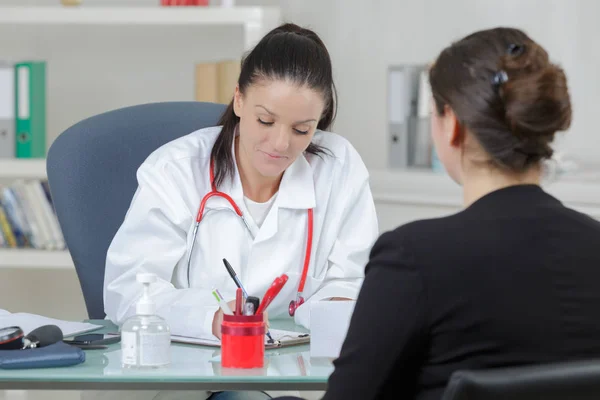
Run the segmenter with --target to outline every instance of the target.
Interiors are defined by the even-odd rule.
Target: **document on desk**
[[[310,316],[310,324],[312,335],[311,346],[310,351],[311,357],[338,358],[347,333],[356,302],[357,301],[327,301],[325,300],[311,303]]]
[[[63,333],[64,338],[95,330],[102,328],[102,326],[83,322],[74,322],[56,319],[28,313],[11,313],[5,310],[0,309],[0,328],[11,326],[18,326],[23,330],[25,335],[37,328],[44,325],[55,325],[59,327]]]
[[[269,329],[272,337],[278,343],[268,343],[268,339],[265,335],[265,348],[269,349],[272,348],[277,348],[300,344],[310,343],[310,335],[306,333],[295,332],[283,330]],[[209,346],[220,347],[220,340],[213,336],[209,337],[198,337],[200,338],[172,335],[170,339],[174,342],[188,344],[195,344]]]

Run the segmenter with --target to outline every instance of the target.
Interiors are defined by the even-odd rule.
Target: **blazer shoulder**
[[[378,238],[371,251],[371,256],[384,252],[394,256],[404,262],[424,262],[428,259],[427,254],[434,249],[438,249],[441,251],[446,248],[446,244],[450,236],[457,233],[462,223],[461,213],[457,213],[452,215],[436,218],[418,220],[407,223],[385,232]]]
[[[387,240],[397,239],[400,240],[404,238],[415,238],[419,239],[424,236],[433,239],[439,236],[447,234],[448,229],[455,226],[460,225],[463,218],[463,212],[461,211],[457,213],[442,217],[423,219],[412,221],[399,226],[394,229],[386,232],[391,238]]]

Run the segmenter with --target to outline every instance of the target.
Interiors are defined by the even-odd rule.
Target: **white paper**
[[[37,328],[44,325],[55,325],[59,327],[63,333],[64,337],[74,336],[82,333],[102,328],[102,326],[88,323],[67,321],[50,318],[34,314],[24,313],[10,313],[5,310],[0,310],[0,327],[18,326],[22,329],[25,335]]]
[[[310,318],[311,336],[310,353],[311,357],[318,357],[337,358],[339,355],[348,330],[351,318],[356,302],[354,301],[321,301],[311,303]]]

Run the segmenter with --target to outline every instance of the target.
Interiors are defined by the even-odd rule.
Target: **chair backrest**
[[[504,368],[476,371],[457,371],[452,375],[441,400],[532,400],[536,399],[545,400],[595,400],[600,399],[600,360],[558,363],[522,367]]]
[[[137,186],[136,171],[148,155],[163,144],[201,128],[217,125],[219,117],[225,109],[225,105],[199,102],[165,102],[139,105],[111,111],[85,119],[66,130],[53,142],[47,157],[47,173],[52,198],[59,222],[78,275],[89,318],[100,319],[105,317],[103,302],[103,286],[106,252],[127,211]]]

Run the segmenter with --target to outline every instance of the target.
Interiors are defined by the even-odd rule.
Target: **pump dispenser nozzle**
[[[155,274],[149,273],[139,273],[136,277],[138,282],[142,283],[144,286],[143,293],[141,298],[137,304],[136,310],[138,315],[155,315],[156,311],[156,304],[151,300],[150,295],[150,284],[156,282],[157,278]]]

